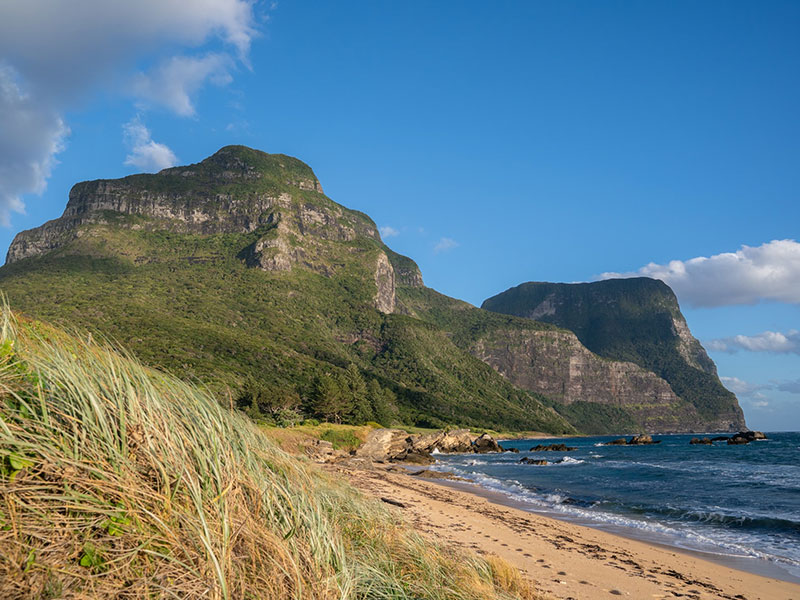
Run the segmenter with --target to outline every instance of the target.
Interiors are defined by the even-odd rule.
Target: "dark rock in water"
[[[743,445],[751,443],[747,438],[738,436],[738,434],[726,440],[728,445]]]
[[[641,434],[631,438],[629,441],[624,438],[619,438],[606,443],[603,445],[644,445],[657,444],[661,443],[661,440],[653,440],[651,436],[646,434]]]
[[[690,441],[691,446],[692,445],[712,445],[712,440],[706,437],[702,438],[693,437]]]
[[[523,457],[519,462],[523,464],[540,465],[547,465],[549,461],[542,459],[534,459],[527,457]]]
[[[757,431],[743,431],[736,434],[727,440],[727,443],[733,445],[738,445],[747,444],[751,441],[767,439],[763,432]]]
[[[484,433],[472,442],[472,448],[475,453],[503,452],[503,450],[491,435]]]
[[[626,445],[628,441],[624,438],[619,438],[605,443],[604,445]]]
[[[730,438],[727,436],[717,436],[712,438],[711,437],[711,442],[722,441],[726,441]]]
[[[540,444],[534,447],[530,448],[530,452],[551,451],[558,451],[560,452],[573,451],[577,449],[576,447],[569,447],[562,443],[554,444],[544,445]]]
[[[637,436],[634,436],[631,440],[626,443],[629,445],[639,445],[656,444],[661,442],[659,441],[654,441],[650,435],[645,434],[641,434]]]
[[[517,448],[513,447],[508,447],[510,448],[503,448],[504,453],[505,452],[518,453],[521,451]]]

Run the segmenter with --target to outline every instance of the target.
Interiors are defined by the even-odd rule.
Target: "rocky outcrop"
[[[491,311],[546,322],[571,331],[586,348],[597,355],[625,364],[634,364],[667,383],[669,390],[651,380],[646,384],[640,373],[620,366],[618,376],[610,376],[618,382],[629,381],[633,390],[643,386],[641,395],[634,392],[618,404],[631,413],[646,430],[655,432],[736,431],[744,428],[744,417],[734,394],[724,388],[717,375],[716,367],[699,342],[692,335],[672,290],[662,281],[646,278],[630,278],[578,284],[562,284],[539,282],[525,283],[486,300],[481,307]],[[604,402],[602,393],[596,400],[590,394],[587,400]],[[571,401],[566,388],[562,396]]]
[[[490,332],[473,344],[469,351],[491,366],[515,385],[542,394],[567,405],[579,401],[586,401],[626,409],[642,429],[653,432],[692,432],[702,422],[695,408],[678,397],[667,382],[651,372],[632,363],[604,359],[587,350],[573,333],[567,331],[501,329]]]
[[[477,453],[502,452],[502,448],[489,434],[475,435],[464,429],[459,430],[434,432],[429,434],[413,435],[398,429],[375,429],[369,433],[366,442],[357,449],[355,456],[375,462],[413,462],[418,463],[433,462],[432,454],[436,452],[443,453]]]

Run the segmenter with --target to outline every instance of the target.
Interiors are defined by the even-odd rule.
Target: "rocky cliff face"
[[[565,331],[532,331],[500,328],[482,337],[470,346],[470,351],[517,386],[540,393],[567,406],[581,401],[615,408],[625,412],[639,430],[653,432],[694,432],[700,419],[695,407],[679,398],[666,381],[649,371],[629,362],[605,360],[586,349],[573,333]],[[607,431],[614,431],[614,424],[609,423]]]
[[[80,238],[93,226],[107,225],[135,230],[171,232],[206,236],[220,234],[260,233],[259,237],[240,253],[248,266],[268,271],[290,271],[296,267],[331,277],[342,263],[331,256],[330,243],[348,243],[363,237],[377,242],[374,254],[375,307],[386,313],[395,311],[394,269],[382,246],[376,226],[367,216],[339,205],[324,196],[321,185],[311,169],[299,160],[283,155],[271,155],[240,146],[230,146],[222,149],[207,159],[194,165],[166,169],[154,175],[136,175],[117,180],[99,180],[76,184],[72,189],[63,216],[17,235],[9,248],[7,264],[53,252]],[[404,279],[412,279],[420,272],[411,259],[404,258]]]
[[[679,415],[670,430],[693,431],[715,430],[737,431],[745,427],[743,415],[735,396],[723,387],[717,375],[716,367],[699,342],[691,334],[672,290],[661,281],[645,278],[634,278],[582,284],[525,283],[485,301],[482,308],[496,312],[547,322],[572,331],[586,348],[605,358],[633,363],[666,381],[677,400],[693,409],[688,412],[673,401]],[[636,406],[636,397],[631,397],[627,406]]]

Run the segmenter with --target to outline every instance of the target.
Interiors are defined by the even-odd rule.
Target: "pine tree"
[[[377,380],[371,379],[367,387],[367,395],[372,411],[374,420],[386,427],[391,426],[398,416],[396,404],[396,396],[392,391],[381,387]]]
[[[351,423],[360,425],[373,420],[373,411],[368,396],[367,386],[360,372],[356,366],[351,363],[348,367],[343,377],[345,384],[345,393],[349,395],[349,399],[352,404],[352,409],[348,419]]]

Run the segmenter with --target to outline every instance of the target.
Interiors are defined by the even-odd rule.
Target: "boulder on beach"
[[[378,462],[387,462],[393,460],[401,460],[406,457],[410,448],[410,443],[409,434],[405,431],[398,429],[375,429],[369,432],[366,442],[359,447],[356,452],[356,456]]]
[[[477,453],[502,452],[502,449],[490,434],[484,433],[472,442],[473,451]]]

